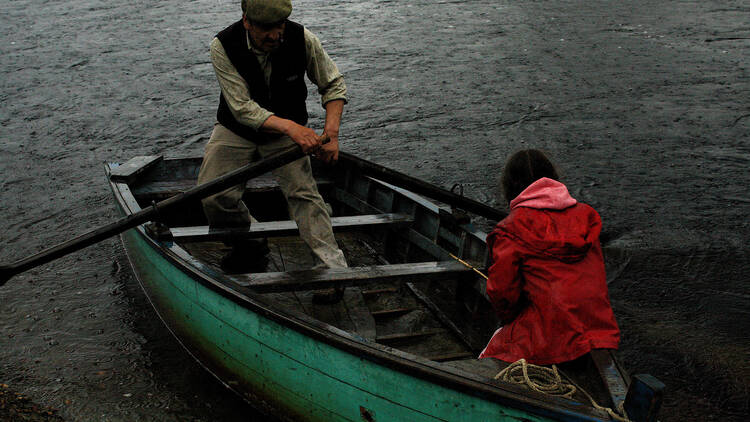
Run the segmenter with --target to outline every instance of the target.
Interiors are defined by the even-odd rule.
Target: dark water
[[[295,1],[293,17],[318,34],[346,77],[351,94],[342,129],[343,149],[445,187],[462,182],[467,196],[498,206],[494,182],[506,157],[518,148],[545,148],[561,168],[574,196],[596,207],[603,216],[612,301],[623,332],[622,355],[633,372],[649,372],[666,382],[669,389],[662,420],[740,420],[748,411],[750,368],[749,184],[750,180],[750,37],[747,5],[740,1],[704,2],[637,1],[633,2],[499,1]],[[117,218],[103,176],[103,162],[151,154],[200,155],[213,123],[218,89],[207,54],[211,36],[239,17],[239,1],[190,1],[16,0],[0,2],[0,173],[1,263],[19,259]],[[160,324],[137,287],[118,239],[112,239],[14,278],[0,290],[0,381],[72,421],[189,420],[263,420],[267,419],[233,396],[190,360]],[[319,129],[322,115],[317,98],[311,98],[312,126]]]

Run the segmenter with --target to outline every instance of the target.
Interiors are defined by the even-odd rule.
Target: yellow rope
[[[477,273],[485,279],[488,279],[488,277],[475,267],[465,261],[450,253],[448,254],[454,259],[458,261],[458,262],[471,269],[475,272]]]
[[[494,377],[496,379],[506,382],[525,385],[535,391],[556,396],[559,396],[571,399],[573,394],[577,391],[575,386],[562,380],[555,364],[550,368],[528,364],[524,359],[520,359],[504,369]]]
[[[625,413],[622,403],[617,407],[621,414],[617,413],[610,408],[600,406],[586,391],[581,388],[576,386],[568,377],[558,371],[555,365],[550,368],[526,363],[526,359],[520,359],[499,372],[494,378],[501,381],[516,384],[524,385],[535,391],[550,395],[572,399],[573,394],[577,391],[581,391],[589,400],[594,408],[605,411],[614,419],[621,422],[631,422]],[[561,376],[565,376],[565,381]]]

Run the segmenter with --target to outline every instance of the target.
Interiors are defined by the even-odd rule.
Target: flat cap
[[[285,20],[291,13],[292,9],[291,0],[241,0],[243,15],[252,21],[262,24],[272,24]]]

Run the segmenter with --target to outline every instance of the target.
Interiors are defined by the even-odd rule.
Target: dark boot
[[[259,240],[254,239],[233,242],[232,248],[221,260],[220,265],[222,270],[228,274],[235,274],[265,272],[269,259],[268,255],[270,251],[268,247],[266,239]]]

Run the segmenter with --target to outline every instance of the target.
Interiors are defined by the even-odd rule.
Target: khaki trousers
[[[333,235],[328,208],[317,189],[313,176],[309,157],[304,157],[271,172],[277,179],[283,194],[287,201],[289,214],[299,227],[300,235],[319,262],[331,268],[348,266],[343,253],[339,248]],[[293,144],[291,138],[283,136],[264,144],[255,144],[235,134],[223,126],[217,123],[205,148],[205,152],[198,178],[198,184],[204,183],[249,163],[263,158]],[[251,224],[251,216],[242,198],[245,189],[243,183],[202,200],[205,215],[212,226],[247,226]]]

